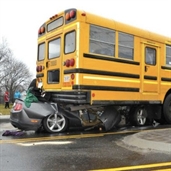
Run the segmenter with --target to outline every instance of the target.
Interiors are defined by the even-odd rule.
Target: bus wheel
[[[48,115],[43,121],[43,127],[47,132],[52,133],[57,133],[64,132],[68,127],[68,123],[69,123],[67,118],[65,118],[62,114],[58,113],[56,113],[54,114]]]
[[[147,116],[147,111],[144,106],[139,105],[141,106],[136,106],[132,107],[132,108],[129,113],[130,120],[131,124],[135,125],[136,126],[143,126],[147,124],[147,119],[148,121]]]
[[[171,94],[169,94],[166,98],[163,105],[163,112],[165,119],[167,123],[171,124]]]
[[[104,113],[100,116],[100,120],[101,120],[104,126],[106,131],[108,131],[112,129],[113,128],[118,125],[121,120],[121,116],[119,112],[117,111],[115,107],[111,106],[109,106],[105,108]]]

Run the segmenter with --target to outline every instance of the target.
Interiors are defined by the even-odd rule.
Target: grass
[[[4,104],[0,104],[0,113],[3,115],[9,115],[10,113],[11,107],[12,109],[12,104],[10,104],[10,109],[5,109],[4,107],[5,105]]]

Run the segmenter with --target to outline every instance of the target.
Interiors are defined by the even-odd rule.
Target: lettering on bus
[[[57,19],[47,25],[47,30],[48,32],[55,29],[56,28],[57,28],[63,25],[63,17],[61,17]]]

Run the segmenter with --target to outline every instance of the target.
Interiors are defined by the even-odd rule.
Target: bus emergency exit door
[[[147,43],[142,43],[142,59],[141,57],[142,63],[142,71],[141,69],[142,75],[141,74],[142,82],[142,87],[143,93],[159,93],[159,61],[160,63],[159,58],[160,48],[157,46],[152,45]]]

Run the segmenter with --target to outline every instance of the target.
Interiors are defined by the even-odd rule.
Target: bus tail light
[[[75,76],[74,74],[71,74],[71,79],[74,80]]]
[[[39,28],[38,33],[39,35],[45,33],[45,27],[43,26]]]
[[[95,93],[92,93],[92,97],[95,97]]]
[[[80,14],[83,16],[86,16],[86,13],[84,11]]]
[[[50,21],[51,20],[55,18],[58,17],[58,14],[53,15],[55,16],[50,17]]]
[[[70,66],[74,66],[75,62],[74,58],[70,59]]]
[[[70,19],[74,19],[76,16],[76,11],[72,9],[72,10],[66,12],[65,17],[65,18],[68,22]]]
[[[69,59],[67,59],[65,63],[66,68],[67,67],[71,67],[69,66],[73,67],[75,64],[75,59],[73,58]]]
[[[67,12],[65,16],[66,21],[67,20],[70,20],[70,14]]]
[[[68,58],[65,63],[66,67],[70,67],[70,60]]]
[[[74,18],[76,14],[77,13],[73,10],[71,10],[69,14],[70,14],[70,18]]]
[[[43,72],[41,71],[45,68],[44,67],[40,65],[41,66],[37,66],[36,69],[37,72]]]

